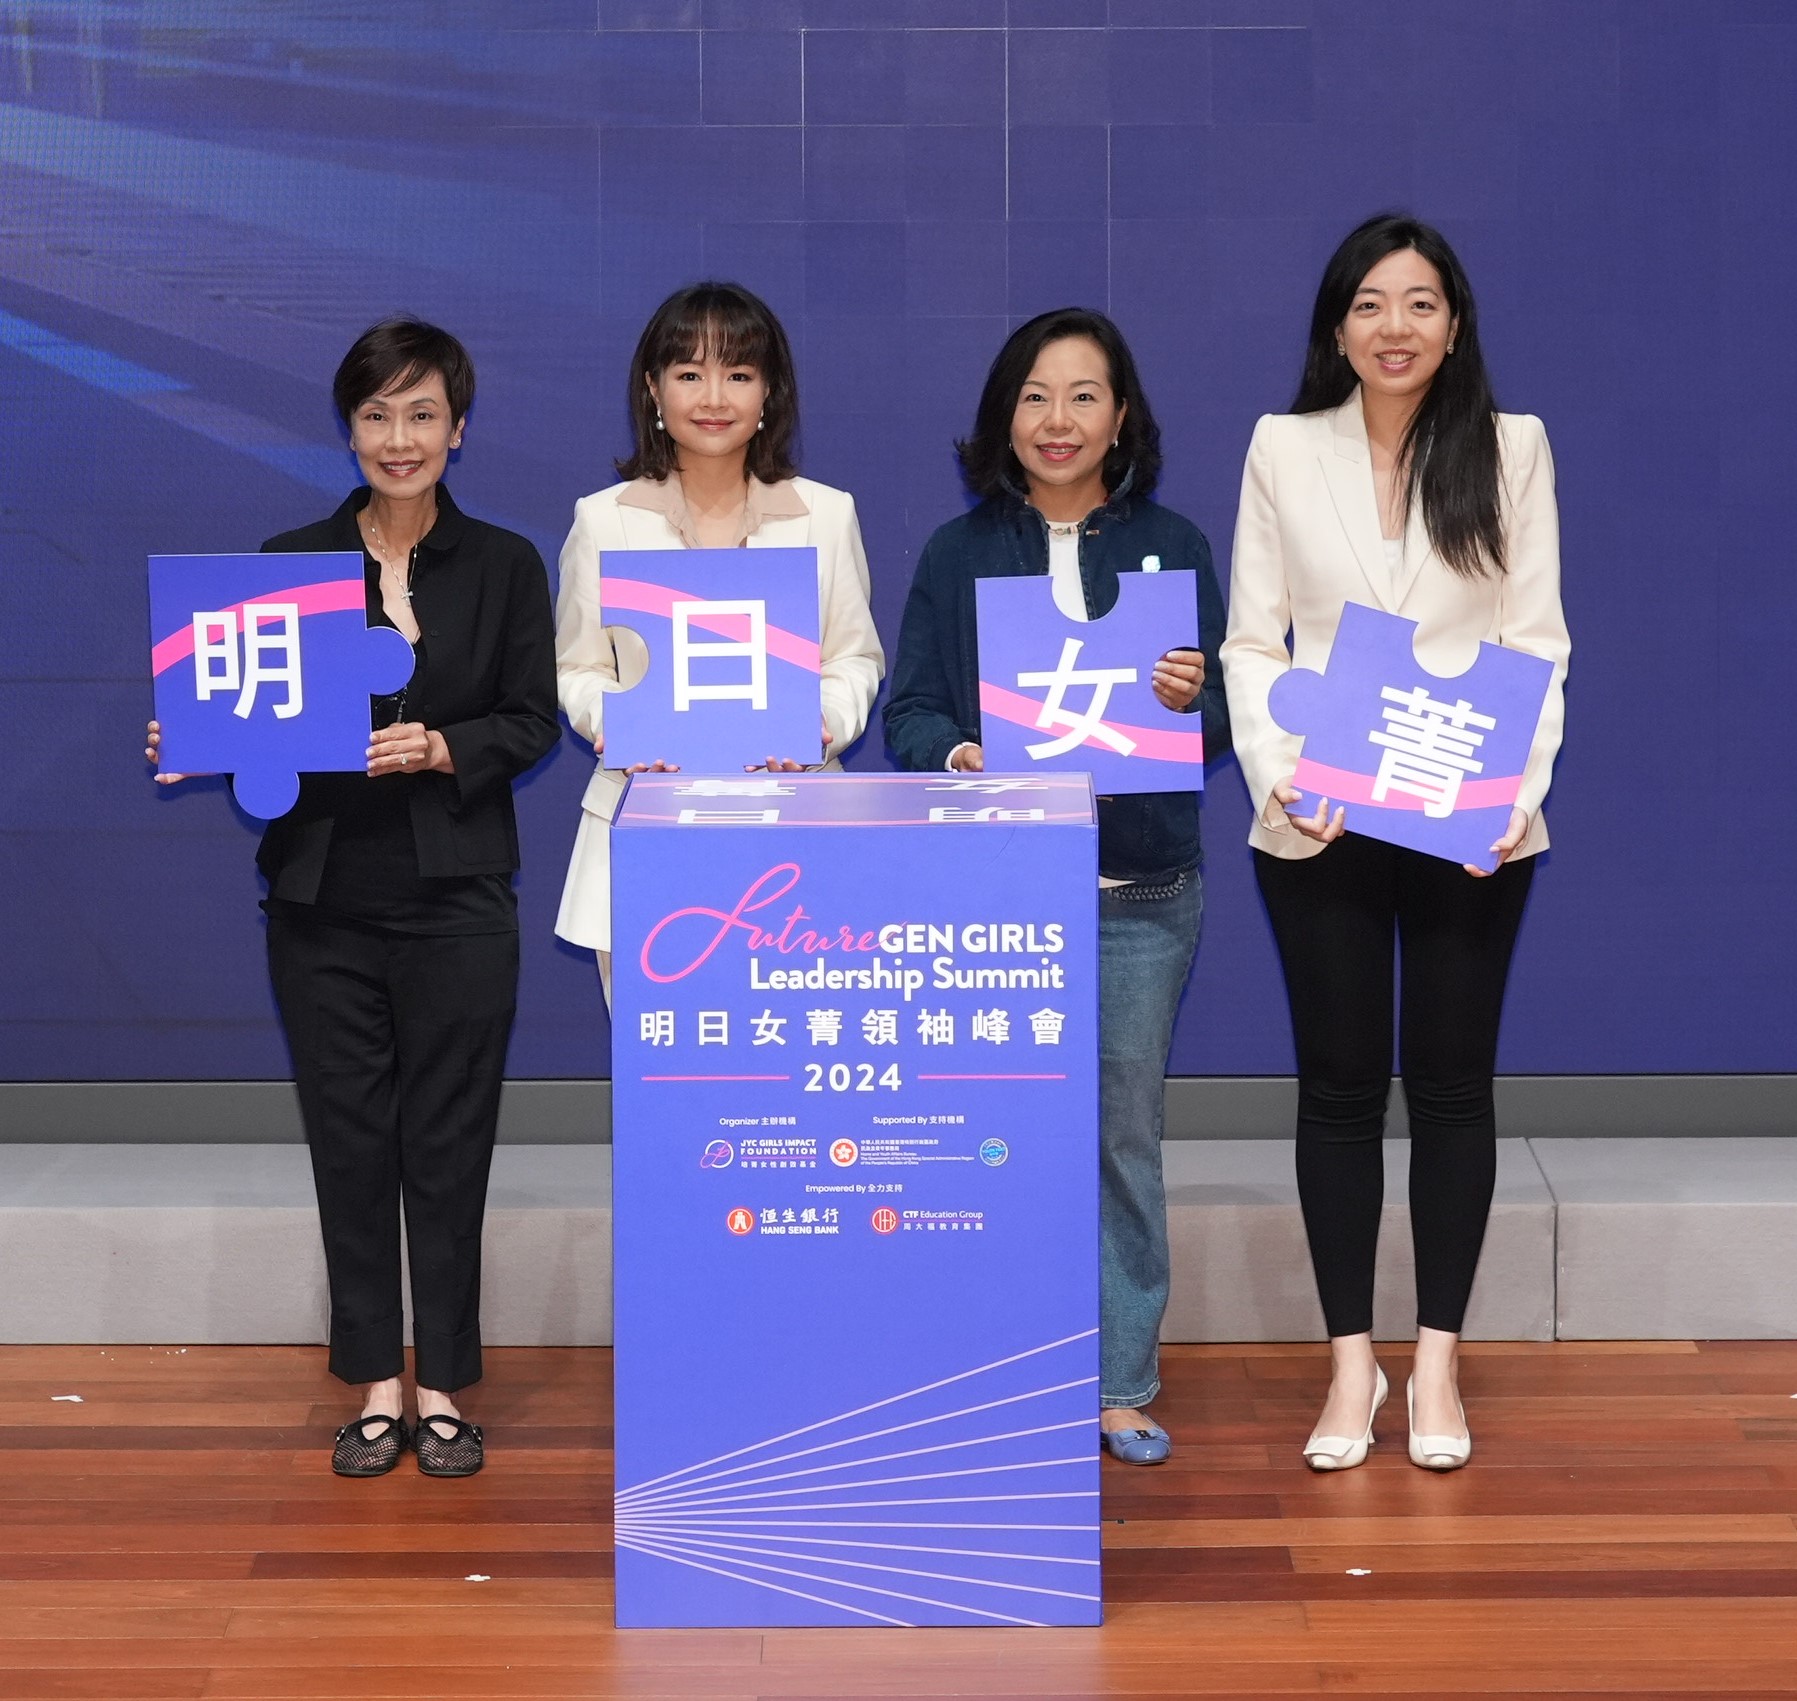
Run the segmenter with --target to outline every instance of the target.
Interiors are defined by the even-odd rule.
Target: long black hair
[[[745,471],[768,484],[794,476],[798,410],[795,373],[789,343],[779,319],[763,300],[737,284],[706,280],[675,291],[656,310],[644,328],[629,366],[628,403],[634,438],[634,452],[614,463],[622,478],[665,479],[676,467],[676,447],[666,432],[656,427],[658,412],[649,384],[670,366],[711,356],[728,366],[753,366],[767,385],[762,427],[748,443]]]
[[[1479,340],[1476,307],[1468,279],[1452,248],[1437,230],[1407,215],[1387,212],[1368,219],[1347,236],[1329,260],[1317,292],[1303,374],[1291,412],[1312,413],[1338,407],[1351,396],[1359,379],[1336,345],[1336,337],[1368,272],[1391,253],[1413,249],[1439,273],[1449,313],[1457,321],[1451,354],[1444,359],[1404,434],[1398,462],[1405,472],[1404,511],[1418,500],[1432,545],[1449,568],[1470,579],[1505,570],[1505,553],[1500,504],[1500,465],[1496,407]]]
[[[973,432],[954,446],[965,478],[972,490],[984,498],[1024,483],[1024,472],[1011,445],[1012,425],[1021,392],[1042,350],[1053,342],[1076,336],[1096,342],[1106,358],[1111,388],[1118,403],[1127,405],[1117,444],[1106,452],[1101,475],[1107,494],[1115,493],[1129,474],[1131,495],[1146,496],[1153,490],[1161,467],[1160,430],[1144,393],[1131,352],[1116,325],[1106,316],[1092,309],[1070,307],[1043,313],[1013,331],[992,364],[979,399]]]

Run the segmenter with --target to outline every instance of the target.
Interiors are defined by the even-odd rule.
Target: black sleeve
[[[559,737],[552,612],[547,577],[540,555],[527,541],[518,539],[504,609],[498,688],[492,709],[484,715],[434,729],[442,733],[453,760],[457,803],[462,806],[490,788],[506,785],[546,756]]]

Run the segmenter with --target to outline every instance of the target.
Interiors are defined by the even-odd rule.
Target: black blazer
[[[454,760],[454,774],[428,772],[406,778],[420,874],[426,877],[509,873],[520,865],[511,782],[549,753],[559,736],[551,606],[543,561],[528,539],[464,515],[440,483],[436,522],[418,549],[412,580],[414,612],[421,630],[418,665],[407,689],[404,717],[441,732]],[[315,902],[336,815],[367,785],[394,783],[346,773],[303,774],[299,801],[289,813],[268,824],[257,857],[273,898]],[[267,539],[263,551],[354,551],[363,556],[370,615],[380,613],[379,566],[365,551],[356,517],[372,493],[358,488],[327,520]]]

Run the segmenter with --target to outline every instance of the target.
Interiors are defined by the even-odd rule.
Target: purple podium
[[[617,1613],[619,1626],[1087,1625],[1099,1622],[1096,825],[1086,776],[813,775],[701,778],[678,774],[634,778],[614,824],[614,1146]]]

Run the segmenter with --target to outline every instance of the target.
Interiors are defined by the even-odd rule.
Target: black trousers
[[[414,1373],[420,1385],[449,1393],[481,1379],[479,1312],[482,1225],[506,1051],[515,1009],[518,968],[517,933],[427,936],[283,915],[269,918],[270,970],[291,1053],[316,1184],[330,1293],[330,1370],[347,1383],[367,1383],[401,1375],[404,1367],[399,1211],[403,1202],[413,1308]]]
[[[1383,1130],[1392,1072],[1394,941],[1402,964],[1397,1049],[1412,1133],[1410,1187],[1419,1325],[1460,1332],[1489,1216],[1497,1160],[1493,1084],[1499,1021],[1510,962],[1534,867],[1533,857],[1506,863],[1488,879],[1473,877],[1455,864],[1350,832],[1310,859],[1286,860],[1255,851],[1256,874],[1281,955],[1291,1011],[1299,1074],[1296,1176],[1327,1331],[1333,1338],[1372,1330],[1375,1256],[1383,1196]]]

